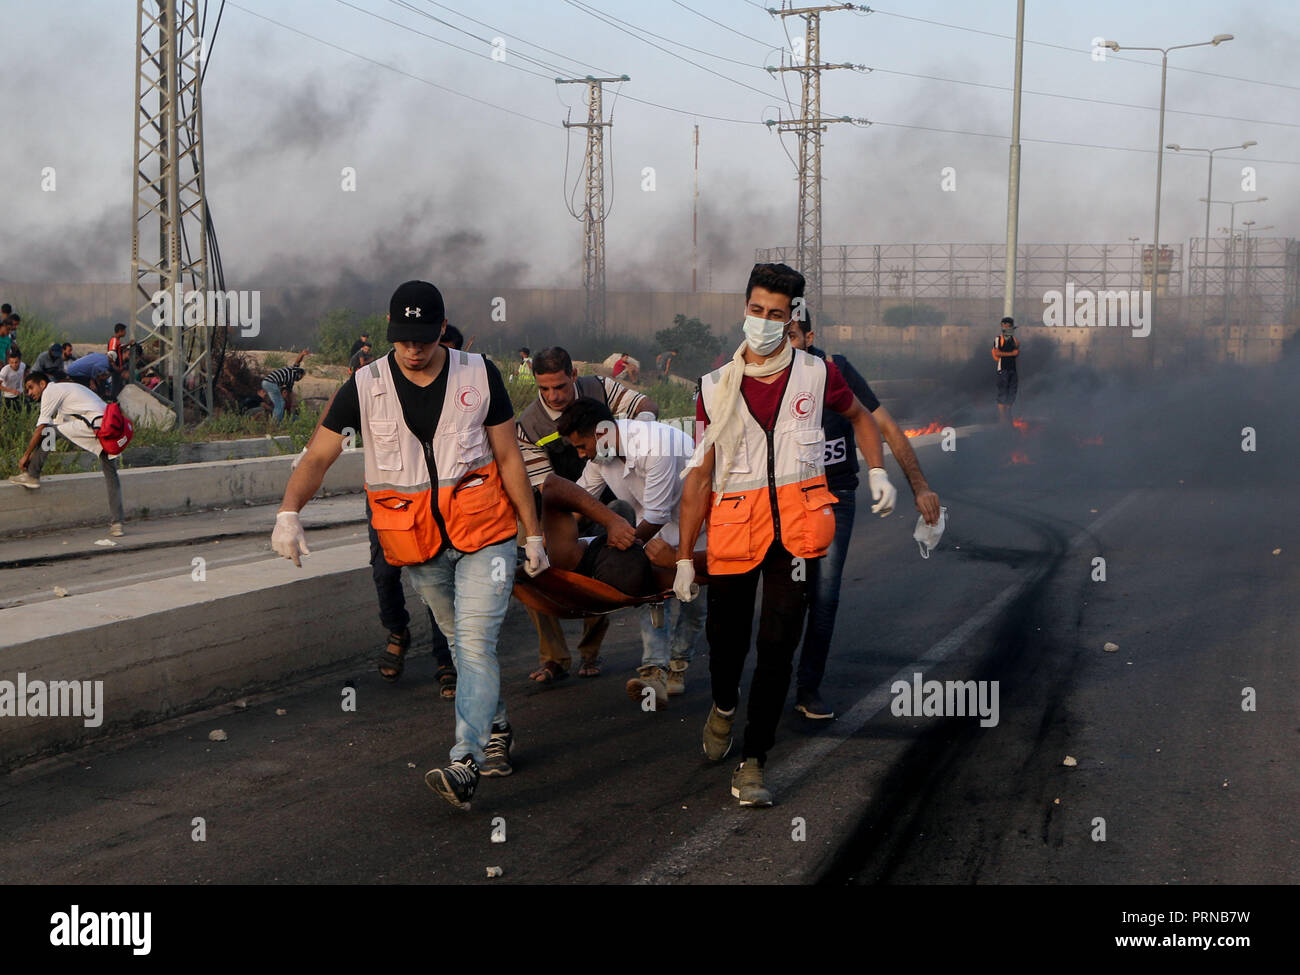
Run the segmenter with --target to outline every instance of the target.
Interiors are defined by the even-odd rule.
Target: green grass
[[[138,427],[130,445],[122,457],[124,466],[131,466],[132,453],[136,448],[149,447],[164,455],[178,456],[182,444],[274,435],[291,437],[294,451],[300,450],[311,436],[319,419],[319,412],[303,406],[295,418],[287,418],[277,425],[260,416],[218,415],[190,428],[182,430],[162,430],[152,427]],[[34,409],[29,413],[11,410],[0,411],[0,477],[6,478],[18,472],[18,462],[34,431],[38,412]],[[77,456],[82,450],[59,436],[56,449],[47,460],[42,475],[79,472]]]

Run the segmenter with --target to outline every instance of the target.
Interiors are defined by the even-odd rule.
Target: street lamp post
[[[1248,313],[1252,303],[1254,270],[1252,251],[1252,232],[1259,232],[1274,229],[1274,225],[1267,225],[1263,227],[1255,228],[1257,221],[1251,220],[1244,220],[1242,225],[1246,228],[1244,240],[1245,291]]]
[[[1235,201],[1218,201],[1203,197],[1200,202],[1223,204],[1230,205],[1230,224],[1228,228],[1218,228],[1222,231],[1226,229],[1229,236],[1228,249],[1225,264],[1224,311],[1225,325],[1228,314],[1228,304],[1231,279],[1232,261],[1234,257],[1235,225],[1235,206],[1241,204],[1258,203],[1267,201],[1268,197],[1261,196],[1254,199]]]
[[[1123,50],[1148,51],[1159,51],[1162,55],[1162,73],[1157,152],[1157,162],[1153,251],[1153,274],[1149,316],[1150,327],[1154,327],[1159,286],[1160,242],[1160,203],[1164,140],[1164,126],[1168,52],[1175,50],[1204,46],[1217,46],[1221,43],[1234,39],[1232,34],[1219,34],[1209,41],[1163,48],[1157,47],[1124,47]],[[1104,46],[1117,52],[1122,48],[1118,42],[1111,40],[1102,42]]]
[[[1204,152],[1208,154],[1209,164],[1208,168],[1205,227],[1205,237],[1203,242],[1204,262],[1202,271],[1203,285],[1202,316],[1202,327],[1208,316],[1208,277],[1209,255],[1210,211],[1209,197],[1212,197],[1212,183],[1213,157],[1215,152],[1238,148],[1244,150],[1258,144],[1255,140],[1248,140],[1236,146],[1209,148],[1186,147],[1178,144],[1171,144],[1166,147],[1177,152]]]

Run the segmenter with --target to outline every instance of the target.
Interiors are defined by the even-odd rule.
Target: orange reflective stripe
[[[386,561],[395,566],[419,564],[432,559],[442,547],[442,537],[432,513],[432,496],[430,491],[408,492],[393,489],[373,490],[366,488],[371,511],[371,522],[379,539]]]

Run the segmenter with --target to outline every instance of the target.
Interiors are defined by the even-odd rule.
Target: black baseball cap
[[[389,318],[386,337],[389,342],[402,341],[424,343],[437,343],[446,317],[443,296],[432,283],[414,280],[403,283],[395,290],[390,301]]]

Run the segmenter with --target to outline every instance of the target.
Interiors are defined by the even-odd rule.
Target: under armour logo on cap
[[[423,343],[434,343],[438,341],[445,316],[445,307],[442,295],[433,284],[423,281],[408,281],[398,287],[390,298],[387,337],[390,342],[401,341]]]

